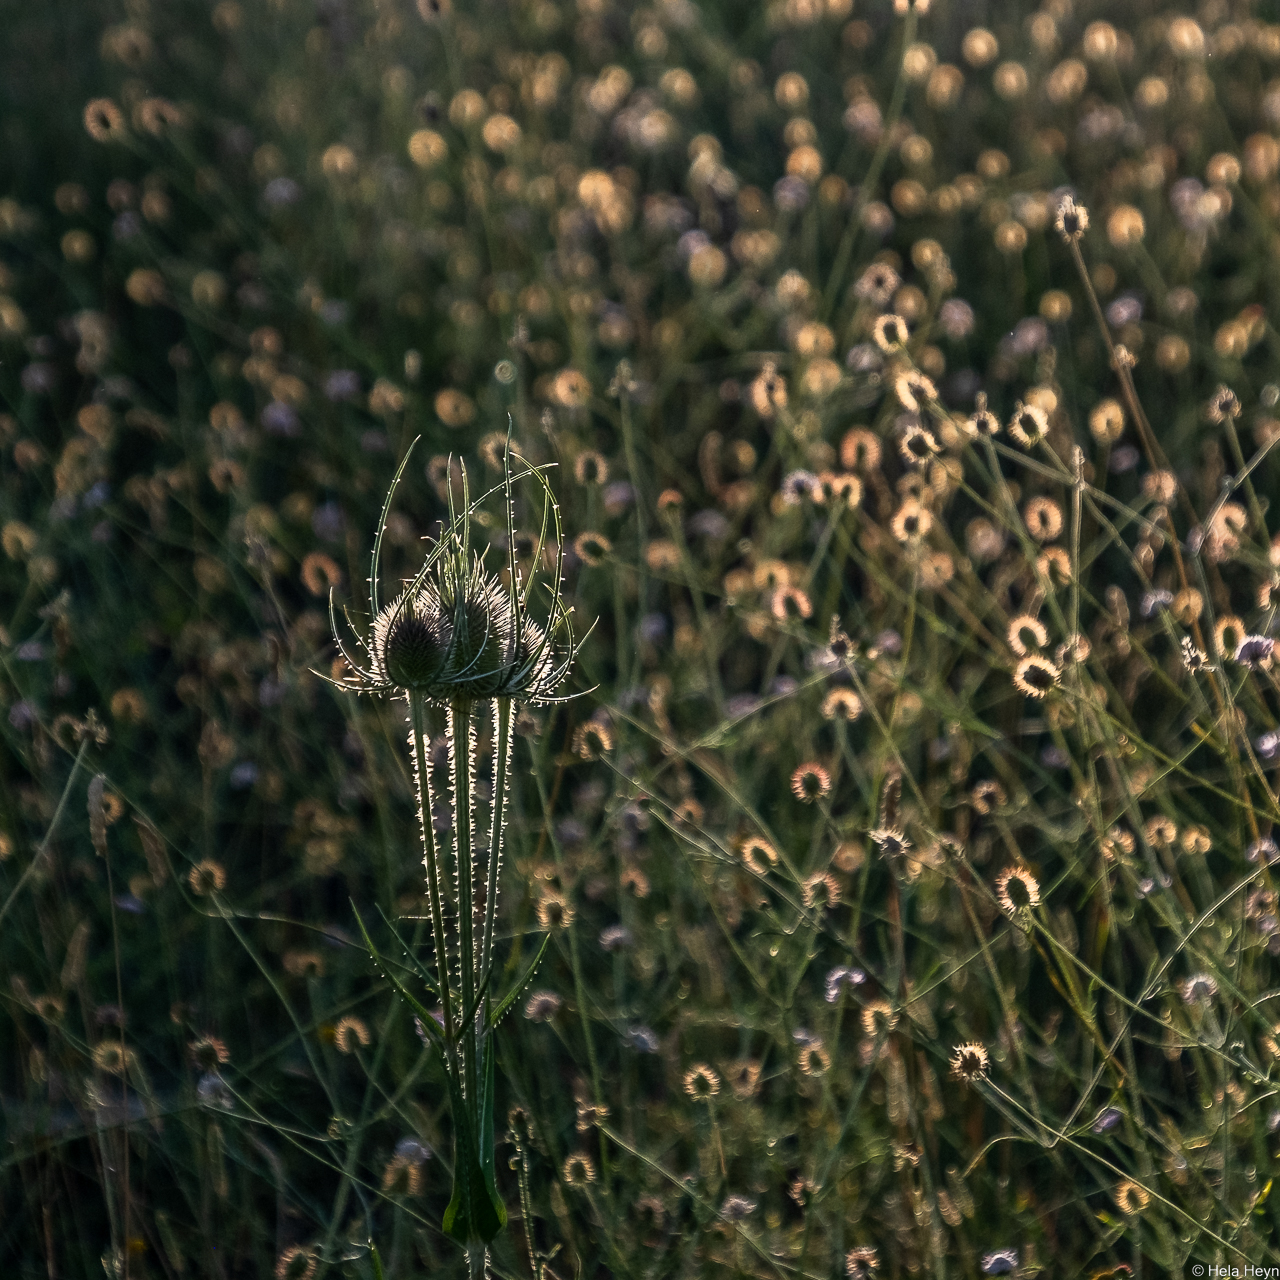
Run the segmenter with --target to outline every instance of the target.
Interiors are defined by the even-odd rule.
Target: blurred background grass
[[[500,1036],[510,1119],[498,1166],[514,1224],[493,1252],[494,1275],[1182,1275],[1192,1262],[1263,1262],[1275,1239],[1277,905],[1270,871],[1279,739],[1273,667],[1234,660],[1245,635],[1271,635],[1277,577],[1274,523],[1279,32],[1261,8],[936,5],[928,14],[800,0],[773,6],[474,4],[445,19],[396,2],[16,6],[0,7],[0,431],[3,435],[0,1087],[7,1131],[0,1264],[12,1275],[373,1275],[372,1240],[389,1276],[463,1272],[439,1224],[450,1186],[442,1075],[355,940],[353,901],[385,947],[426,943],[402,707],[334,693],[328,587],[362,625],[368,553],[385,487],[410,440],[424,436],[388,530],[391,575],[414,569],[462,459],[490,484],[509,411],[523,452],[557,467],[577,617],[598,622],[568,707],[536,712],[517,745],[504,958],[509,981],[549,929],[550,954]],[[1068,190],[1092,211],[1082,277],[1052,221]],[[1015,448],[1006,426],[1024,402],[1044,414],[1045,441]],[[1144,434],[1108,344],[1136,351]],[[981,390],[1004,428],[991,447],[970,437]],[[952,1071],[965,1042],[990,1060],[971,1082]],[[518,507],[519,556],[533,555],[535,504]],[[1024,681],[1028,652],[1052,675],[1048,698]],[[910,327],[903,351],[874,326],[893,312]],[[1208,412],[1223,381],[1241,403]]]

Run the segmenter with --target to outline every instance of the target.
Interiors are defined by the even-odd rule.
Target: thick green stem
[[[423,834],[424,863],[427,873],[429,898],[436,957],[438,987],[442,1004],[446,1042],[451,1048],[457,1044],[450,995],[447,942],[440,888],[439,859],[433,824],[429,765],[426,754],[425,696],[419,691],[410,691],[408,695],[411,717],[411,742],[414,758],[419,816]]]
[[[478,1098],[476,1025],[474,1008],[476,984],[476,961],[473,932],[474,920],[473,781],[474,755],[472,739],[473,703],[460,699],[451,703],[448,714],[454,784],[454,831],[460,951],[459,962],[462,1005],[464,1012],[473,1011],[468,1025],[461,1028],[465,1093],[469,1104],[474,1106]]]
[[[512,706],[510,698],[501,698],[494,701],[495,741],[494,753],[493,792],[491,807],[491,824],[485,904],[485,913],[479,974],[482,980],[492,964],[493,933],[497,911],[498,887],[505,818],[505,803],[509,778],[511,751],[511,716]]]

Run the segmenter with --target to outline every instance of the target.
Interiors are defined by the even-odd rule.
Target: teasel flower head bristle
[[[366,667],[356,662],[340,638],[331,596],[329,621],[350,674],[331,683],[356,692],[395,694],[420,693],[435,704],[468,703],[497,698],[514,698],[530,705],[565,700],[553,696],[569,673],[581,642],[574,639],[571,612],[559,598],[563,574],[563,540],[558,508],[541,468],[528,466],[513,478],[508,444],[502,483],[472,503],[464,467],[462,471],[462,509],[455,508],[451,491],[449,517],[425,564],[391,604],[379,606],[379,558],[392,497],[408,461],[407,453],[387,495],[371,558],[370,595],[374,619],[368,642],[359,642],[369,655]],[[546,619],[542,624],[530,617],[530,603],[538,577],[532,569],[522,582],[517,558],[512,501],[513,480],[532,476],[544,489],[545,503],[539,550],[547,543],[548,524],[553,526],[557,554]],[[485,556],[471,550],[470,519],[486,497],[501,492],[506,514],[508,560],[506,585],[485,566]]]

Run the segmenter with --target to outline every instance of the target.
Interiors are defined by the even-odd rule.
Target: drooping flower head
[[[367,667],[360,667],[340,640],[331,596],[330,621],[350,675],[332,682],[353,692],[420,693],[439,705],[508,697],[535,704],[559,701],[553,694],[565,680],[577,651],[569,610],[560,599],[563,565],[563,541],[558,508],[542,469],[528,464],[513,478],[508,444],[502,484],[472,503],[464,466],[462,508],[456,509],[451,490],[449,518],[424,564],[390,605],[379,606],[379,571],[381,547],[393,494],[409,460],[407,453],[387,494],[371,558],[370,595],[374,618],[369,640],[360,642],[369,656]],[[543,624],[530,617],[530,602],[538,575],[533,567],[522,582],[517,558],[512,497],[514,480],[532,476],[542,486],[545,499],[542,526],[532,562],[536,566],[552,526],[557,552],[553,582],[549,584],[548,616]],[[485,555],[473,552],[470,536],[471,516],[493,492],[501,492],[505,508],[508,554],[507,585],[485,567]]]

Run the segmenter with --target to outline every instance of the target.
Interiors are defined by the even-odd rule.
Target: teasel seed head
[[[529,705],[557,701],[555,693],[567,676],[578,650],[569,610],[560,599],[564,554],[558,550],[545,623],[534,622],[528,606],[537,580],[533,570],[522,580],[516,556],[512,493],[511,454],[508,446],[501,492],[506,515],[508,559],[506,584],[485,568],[484,557],[471,551],[470,518],[480,503],[470,501],[465,468],[461,471],[463,506],[457,511],[450,497],[450,516],[424,565],[393,602],[381,609],[378,599],[379,558],[392,496],[409,458],[407,454],[386,499],[372,555],[370,585],[375,618],[367,644],[368,666],[361,668],[340,640],[331,599],[330,620],[350,676],[330,682],[355,692],[420,695],[439,705],[469,703],[511,697]],[[542,469],[526,465],[518,478],[532,476],[542,486],[546,500],[541,545],[550,526],[556,548],[563,547],[558,509]]]

